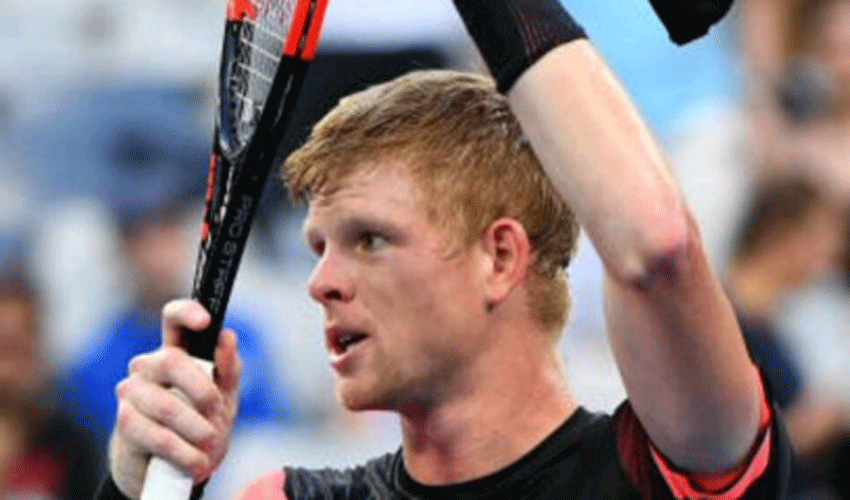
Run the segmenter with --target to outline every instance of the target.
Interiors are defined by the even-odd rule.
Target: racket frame
[[[230,18],[239,13],[239,9],[228,10],[219,76],[219,99],[212,155],[210,163],[205,211],[192,294],[211,313],[213,320],[203,333],[184,335],[180,346],[195,357],[211,360],[254,214],[295,104],[308,66],[315,54],[322,22],[327,5],[327,0],[300,1],[293,15],[293,25],[282,47],[282,54],[267,98],[252,137],[242,146],[233,133],[233,109],[226,94],[231,75],[231,67],[237,59],[237,42],[243,20]],[[241,16],[251,16],[252,12],[243,10]]]

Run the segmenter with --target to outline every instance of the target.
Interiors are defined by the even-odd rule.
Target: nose
[[[353,281],[341,257],[330,248],[326,248],[313,270],[309,280],[308,288],[310,294],[313,299],[323,305],[328,305],[334,301],[345,302],[350,301],[354,295]]]

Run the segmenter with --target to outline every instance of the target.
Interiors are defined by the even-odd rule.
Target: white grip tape
[[[190,498],[194,479],[188,474],[166,460],[158,456],[153,456],[148,466],[141,494],[140,500],[186,500]],[[214,365],[212,361],[194,358],[201,368],[212,378]]]

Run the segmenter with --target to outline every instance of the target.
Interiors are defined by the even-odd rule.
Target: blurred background
[[[127,0],[109,3],[96,0],[0,0],[0,164],[0,500],[29,498],[84,499],[103,468],[102,454],[115,414],[113,388],[132,356],[158,345],[158,309],[165,300],[188,294],[196,249],[212,127],[225,0]],[[669,162],[696,214],[710,258],[737,308],[751,352],[787,413],[793,441],[801,458],[795,469],[795,498],[850,498],[842,470],[848,470],[850,423],[850,265],[845,253],[850,187],[850,0],[739,0],[730,15],[701,40],[680,48],[671,43],[646,0],[565,0],[620,77],[669,154]],[[241,414],[230,455],[207,489],[206,499],[230,499],[251,478],[286,463],[344,466],[398,447],[398,433],[392,415],[346,415],[336,404],[323,345],[318,308],[309,301],[304,287],[313,261],[300,237],[301,209],[290,205],[278,179],[267,189],[234,292],[228,324],[237,330],[246,365]],[[285,145],[291,149],[303,140],[311,124],[345,94],[418,67],[478,68],[478,58],[450,1],[340,0],[330,2],[320,51],[305,83],[310,100],[302,100]],[[601,296],[602,268],[589,243],[584,239],[571,270],[575,313],[562,342],[568,372],[581,403],[593,410],[611,411],[625,395],[604,336]]]

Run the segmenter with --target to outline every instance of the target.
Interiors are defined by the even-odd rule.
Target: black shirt
[[[449,486],[427,486],[417,482],[406,473],[400,450],[369,461],[364,465],[343,470],[323,469],[286,468],[275,475],[285,477],[283,492],[288,500],[465,500],[501,499],[522,500],[564,499],[577,500],[670,500],[674,498],[649,452],[649,441],[629,404],[625,401],[612,416],[590,413],[580,407],[562,426],[525,456],[503,470],[473,481]],[[771,451],[767,467],[763,474],[749,484],[743,497],[719,496],[717,500],[779,500],[784,498],[787,486],[790,446],[778,411],[774,407],[771,429]],[[100,500],[126,500],[108,479],[95,499]],[[244,500],[277,500],[284,497],[260,492],[256,495],[246,494]]]
[[[673,499],[672,495],[649,453],[648,440],[627,402],[612,416],[591,413],[581,408],[548,438],[525,456],[505,469],[480,479],[449,486],[427,486],[417,482],[406,473],[400,450],[370,461],[364,465],[346,470],[285,468],[285,490],[288,500],[481,500],[493,498],[519,500],[556,499],[586,500]],[[786,485],[789,445],[778,419],[773,426],[773,448],[768,469],[747,491],[745,499],[782,499]]]

